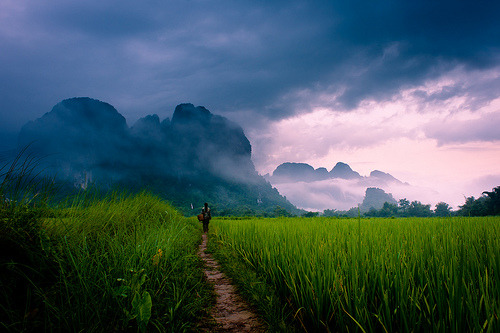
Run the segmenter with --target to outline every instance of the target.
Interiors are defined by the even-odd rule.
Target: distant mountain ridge
[[[347,163],[339,162],[328,172],[326,168],[322,167],[315,169],[310,165],[306,163],[285,162],[280,165],[273,171],[272,175],[265,175],[266,180],[267,179],[272,183],[301,182],[308,182],[319,181],[329,179],[364,180],[383,183],[392,182],[401,184],[405,184],[388,173],[377,170],[372,171],[368,177],[364,177],[352,169]]]
[[[329,171],[323,167],[315,169],[307,163],[300,163],[286,162],[278,166],[271,175],[267,174],[264,177],[294,204],[306,210],[323,210],[327,209],[346,210],[359,206],[363,213],[371,208],[380,209],[385,201],[394,203],[394,199],[391,193],[385,193],[395,191],[401,193],[410,190],[410,185],[399,180],[390,174],[377,170],[372,171],[369,176],[363,176],[344,162],[339,162]]]
[[[47,170],[78,187],[85,187],[90,183],[111,186],[119,184],[129,187],[141,188],[145,186],[160,194],[185,211],[193,205],[197,207],[207,201],[220,212],[244,206],[251,210],[263,212],[273,210],[277,206],[292,211],[298,210],[257,173],[251,159],[251,144],[240,126],[221,116],[213,114],[204,107],[187,103],[176,106],[171,120],[167,118],[161,121],[158,115],[149,115],[142,118],[129,128],[124,117],[110,104],[86,97],[65,99],[53,107],[51,111],[24,126],[19,135],[19,147],[30,145],[31,149],[46,157]]]

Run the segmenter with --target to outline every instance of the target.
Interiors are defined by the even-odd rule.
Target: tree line
[[[451,206],[444,202],[439,202],[432,210],[430,204],[423,204],[419,201],[410,201],[405,198],[400,200],[396,203],[385,202],[380,209],[371,208],[361,215],[368,217],[424,217],[471,216],[481,216],[500,215],[500,185],[489,191],[484,191],[480,197],[476,198],[473,196],[465,198],[465,203],[460,206],[458,210],[453,211]],[[358,216],[358,208],[354,207],[347,211],[340,211],[329,209],[323,211],[323,216],[350,217],[354,217]]]

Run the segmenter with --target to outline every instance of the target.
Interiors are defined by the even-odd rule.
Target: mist
[[[221,211],[244,206],[259,212],[272,211],[277,205],[292,211],[297,210],[257,173],[251,158],[252,146],[240,126],[224,117],[213,114],[206,108],[187,103],[177,105],[171,119],[162,119],[156,114],[142,117],[129,127],[124,117],[110,104],[86,97],[64,99],[41,117],[26,124],[19,134],[18,148],[29,146],[30,151],[44,157],[43,173],[55,177],[76,189],[85,189],[92,185],[110,189],[117,186],[138,190],[148,189],[175,203],[180,208],[188,212],[201,203],[208,201]]]
[[[94,180],[100,179],[105,181],[146,176],[184,177],[208,173],[241,181],[256,173],[250,158],[251,147],[241,128],[222,117],[213,115],[203,107],[195,107],[191,104],[182,104],[177,107],[171,122],[168,118],[161,121],[157,115],[149,115],[140,119],[129,128],[124,117],[113,107],[109,104],[88,98],[72,98],[57,104],[51,111],[40,118],[27,124],[23,127],[19,136],[19,146],[32,145],[32,149],[41,154],[45,154],[50,162],[50,171],[63,178],[75,178],[75,182],[84,173],[91,174]],[[234,177],[234,169],[246,177]]]
[[[329,172],[323,167],[316,169],[304,163],[285,163],[277,167],[273,174],[266,177],[291,203],[302,209],[310,211],[322,211],[327,209],[342,210],[348,210],[359,205],[363,202],[367,188],[378,188],[390,195],[397,201],[404,199],[411,201],[419,201],[425,204],[429,204],[433,207],[440,202],[445,201],[456,209],[465,201],[463,193],[453,193],[451,188],[448,192],[439,191],[426,187],[413,185],[395,178],[391,175],[377,170],[372,171],[369,176],[363,176],[350,168],[347,164],[340,162]],[[283,166],[294,167],[285,172]],[[373,207],[379,209],[382,207]]]

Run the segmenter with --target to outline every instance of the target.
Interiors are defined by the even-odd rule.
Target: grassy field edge
[[[445,218],[359,219],[342,220],[319,218],[289,218],[260,220],[216,220],[211,228],[219,246],[229,253],[228,258],[230,275],[247,290],[249,299],[259,292],[246,287],[249,274],[248,269],[272,286],[279,297],[294,310],[293,316],[307,331],[414,331],[453,332],[462,330],[492,332],[497,330],[499,322],[500,270],[500,219],[496,217],[470,218]],[[219,260],[224,266],[224,257]]]
[[[153,195],[144,192],[133,195],[114,193],[99,199],[85,197],[73,198],[71,203],[58,207],[36,206],[21,202],[2,202],[0,209],[0,221],[2,226],[0,269],[0,286],[3,291],[0,301],[0,326],[2,330],[15,332],[24,331],[113,332],[146,331],[172,332],[195,331],[200,317],[206,315],[213,295],[203,273],[203,266],[197,254],[198,247],[201,241],[201,228],[194,219],[184,217],[166,202]]]
[[[210,231],[208,239],[207,250],[212,253],[221,266],[222,271],[235,283],[239,291],[247,302],[257,310],[258,314],[262,317],[269,327],[270,332],[298,332],[297,326],[299,323],[294,320],[294,314],[290,305],[280,300],[276,294],[272,286],[266,283],[264,279],[258,275],[254,269],[231,247],[227,246],[218,238],[216,233]]]

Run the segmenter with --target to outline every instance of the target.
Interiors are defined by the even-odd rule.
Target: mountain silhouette
[[[44,171],[76,186],[85,188],[89,182],[108,187],[117,185],[140,189],[146,187],[168,199],[185,211],[189,211],[188,207],[197,206],[208,200],[215,209],[230,211],[242,206],[261,212],[273,210],[277,206],[291,211],[298,210],[257,173],[251,159],[251,145],[240,126],[219,115],[215,115],[203,107],[187,103],[176,106],[171,120],[167,119],[160,121],[159,115],[149,115],[139,119],[129,128],[124,117],[110,104],[86,97],[63,100],[40,118],[25,124],[19,135],[19,147],[29,146],[37,153],[43,155],[48,165]]]
[[[313,167],[308,164],[304,163],[296,163],[288,162],[280,165],[274,171],[272,176],[274,180],[282,182],[295,181],[312,181],[319,180],[323,174],[321,171],[317,172]]]
[[[266,178],[272,183],[297,182],[311,182],[329,179],[334,179],[357,180],[376,185],[379,184],[395,183],[404,184],[402,182],[391,175],[381,171],[375,170],[371,172],[369,177],[364,177],[352,169],[348,164],[342,162],[338,162],[329,173],[326,168],[322,167],[315,169],[310,165],[306,163],[285,162],[281,164],[273,171],[272,175],[266,175]]]
[[[385,201],[394,202],[387,195],[384,190],[401,192],[410,187],[409,183],[404,183],[387,173],[376,170],[372,171],[369,176],[362,176],[347,164],[343,162],[337,162],[330,172],[324,167],[315,169],[307,163],[297,163],[287,162],[278,166],[271,175],[263,176],[294,204],[308,210],[315,210],[334,209],[347,210],[361,204],[363,211],[368,211],[370,207],[379,209]]]
[[[363,212],[367,212],[371,209],[381,209],[386,201],[391,204],[397,204],[397,202],[390,193],[386,193],[383,189],[371,187],[366,189],[365,196],[360,206],[360,210]]]
[[[360,174],[357,172],[353,171],[349,165],[345,163],[341,162],[338,162],[330,172],[331,178],[352,179],[356,179],[361,178]]]
[[[397,183],[404,184],[404,183],[389,174],[378,170],[375,170],[370,173],[370,177],[378,179],[382,181],[389,182],[389,183],[392,182]]]

